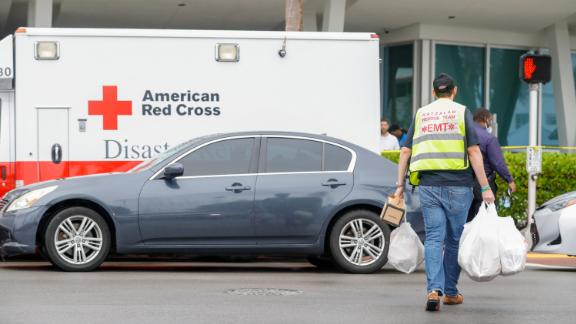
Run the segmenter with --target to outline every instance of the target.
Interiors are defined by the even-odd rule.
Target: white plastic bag
[[[499,217],[498,233],[499,237],[499,251],[502,271],[501,275],[512,275],[523,271],[525,267],[527,255],[527,243],[524,237],[517,229],[512,218],[508,216],[506,217]]]
[[[408,222],[403,222],[399,227],[392,231],[388,256],[388,261],[396,270],[406,273],[412,273],[424,259],[424,247],[416,233]]]
[[[474,220],[466,224],[460,240],[458,263],[471,279],[477,281],[490,281],[500,274],[501,270],[501,266],[499,250],[498,227],[499,221],[495,210],[495,206],[491,204],[486,208],[485,204],[482,204]]]

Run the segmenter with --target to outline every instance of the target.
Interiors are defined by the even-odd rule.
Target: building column
[[[343,32],[344,30],[345,17],[346,7],[346,0],[325,0],[322,25],[322,31],[329,32]]]
[[[414,87],[414,91],[419,90],[418,98],[415,102],[413,114],[415,114],[417,109],[431,103],[434,99],[432,96],[432,82],[434,78],[432,74],[434,61],[435,61],[433,44],[431,40],[418,40],[414,49],[414,54],[417,64],[414,75],[415,79],[419,79],[420,83],[418,88]]]
[[[28,8],[27,27],[52,27],[53,4],[53,0],[29,0],[28,4]]]
[[[318,22],[317,15],[315,11],[306,11],[306,5],[304,9],[303,22],[303,30],[306,31],[313,32],[317,32],[318,30]]]
[[[550,26],[546,30],[546,35],[552,60],[552,78],[556,110],[559,142],[561,146],[576,146],[576,129],[573,124],[576,119],[576,95],[574,79],[572,68],[571,53],[571,41],[567,21],[562,21]]]

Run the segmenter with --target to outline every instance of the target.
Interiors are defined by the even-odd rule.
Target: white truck
[[[373,33],[325,33],[170,30],[20,28],[0,42],[0,194],[19,186],[49,179],[106,172],[126,171],[141,161],[185,140],[206,134],[250,130],[275,130],[323,133],[355,143],[376,152],[378,147],[380,104],[379,77],[379,38]]]

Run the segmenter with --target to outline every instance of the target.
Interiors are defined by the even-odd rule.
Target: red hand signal
[[[534,64],[534,59],[531,57],[529,57],[524,60],[524,79],[527,80],[531,80],[534,72],[536,71],[537,67],[535,63]]]

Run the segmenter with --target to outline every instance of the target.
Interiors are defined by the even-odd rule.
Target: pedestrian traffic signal
[[[526,54],[520,57],[520,79],[528,83],[546,83],[550,81],[551,77],[551,57],[547,55]]]

